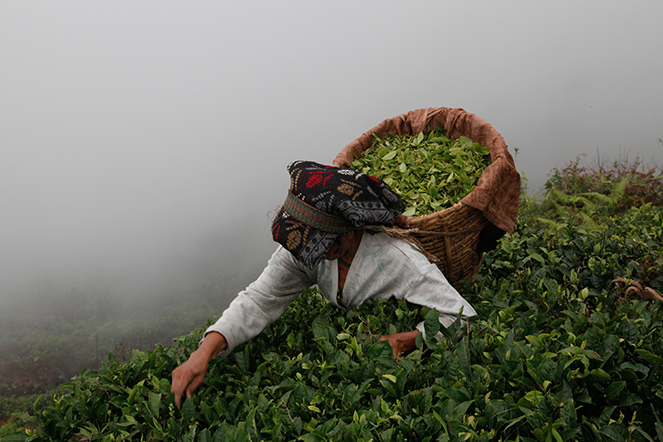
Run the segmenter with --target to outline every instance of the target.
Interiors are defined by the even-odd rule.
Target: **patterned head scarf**
[[[289,192],[283,205],[273,221],[272,230],[273,239],[279,243],[310,269],[314,269],[320,262],[341,233],[359,229],[380,230],[380,226],[393,226],[395,219],[404,211],[404,205],[400,197],[383,181],[350,168],[338,168],[307,161],[296,161],[287,166],[291,181]]]

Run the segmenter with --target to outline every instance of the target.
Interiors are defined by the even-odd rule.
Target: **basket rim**
[[[396,220],[395,228],[426,234],[445,236],[454,236],[462,234],[469,233],[479,230],[486,226],[489,222],[480,210],[460,202],[458,202],[451,206],[436,212],[426,214],[411,216],[400,215]],[[422,225],[426,226],[438,222],[442,223],[456,215],[463,216],[467,215],[467,211],[478,218],[472,222],[469,227],[460,230],[446,231],[440,231],[421,228]]]
[[[450,138],[458,138],[464,136],[491,149],[491,164],[484,169],[476,186],[460,201],[481,211],[492,224],[507,232],[513,232],[516,224],[520,193],[520,175],[516,169],[514,160],[503,138],[495,128],[483,118],[461,108],[439,107],[430,107],[410,111],[387,119],[365,132],[338,152],[332,164],[337,167],[348,167],[351,161],[370,147],[373,135],[383,136],[387,134],[411,134],[429,131],[438,123],[443,127]]]

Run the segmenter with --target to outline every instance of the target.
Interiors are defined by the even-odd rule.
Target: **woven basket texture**
[[[448,208],[431,214],[410,217],[408,227],[398,227],[390,228],[388,233],[397,237],[411,236],[427,255],[430,261],[438,266],[448,280],[453,284],[477,274],[480,270],[483,254],[477,250],[481,230],[489,223],[481,211],[459,202]]]
[[[394,236],[400,236],[414,241],[452,284],[476,275],[480,271],[483,254],[477,250],[481,230],[490,223],[508,232],[512,232],[515,225],[520,191],[520,177],[501,135],[483,119],[458,108],[430,108],[412,111],[384,121],[345,147],[337,156],[333,164],[338,167],[347,167],[352,160],[371,147],[373,134],[383,137],[389,134],[410,135],[422,132],[426,134],[435,129],[438,124],[444,128],[448,136],[455,138],[464,136],[491,149],[491,165],[484,170],[475,189],[467,196],[453,206],[434,213],[410,217],[401,217],[388,233]]]

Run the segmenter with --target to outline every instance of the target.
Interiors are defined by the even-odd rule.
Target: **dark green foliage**
[[[333,308],[312,289],[297,299],[280,319],[251,342],[237,349],[229,358],[213,360],[205,384],[177,411],[170,393],[170,371],[197,347],[203,328],[177,339],[172,346],[137,352],[125,363],[110,355],[109,362],[96,371],[85,370],[67,385],[67,395],[41,400],[43,407],[31,416],[18,414],[22,426],[32,422],[32,430],[7,434],[1,440],[55,440],[290,441],[370,441],[663,441],[663,303],[614,282],[618,279],[636,282],[663,295],[663,208],[645,204],[597,220],[593,228],[579,226],[566,216],[547,226],[532,221],[533,212],[523,212],[515,233],[505,236],[496,249],[485,255],[482,271],[472,282],[465,281],[458,288],[479,313],[467,327],[444,329],[433,312],[400,302],[383,301],[345,312]],[[444,339],[420,342],[417,349],[396,363],[386,342],[377,342],[378,335],[411,330],[421,320],[429,337],[441,330]]]
[[[476,323],[485,337],[468,340],[470,346],[484,347],[472,353],[485,356],[477,361],[480,366],[488,368],[485,382],[492,398],[504,401],[508,415],[521,418],[522,422],[515,426],[509,418],[503,423],[515,428],[530,428],[531,433],[516,432],[536,440],[545,440],[546,431],[557,431],[563,440],[661,440],[660,410],[663,403],[662,355],[663,347],[661,325],[663,314],[661,303],[636,296],[626,298],[624,290],[612,282],[617,278],[633,279],[663,294],[662,264],[659,257],[663,247],[663,209],[645,206],[606,220],[602,229],[588,232],[565,224],[558,229],[531,231],[523,224],[484,261],[485,270],[469,289],[481,300],[479,311],[491,313]]]
[[[174,345],[149,352],[137,351],[129,362],[120,362],[114,357],[97,371],[84,371],[67,386],[71,393],[55,400],[36,414],[34,440],[94,439],[109,440],[140,436],[146,440],[391,440],[661,440],[660,411],[663,407],[663,344],[661,303],[637,299],[623,299],[624,292],[610,282],[617,277],[636,278],[660,292],[660,263],[650,255],[663,246],[663,209],[644,206],[607,221],[603,230],[588,232],[567,226],[559,230],[529,231],[523,223],[515,234],[508,236],[495,252],[486,257],[483,273],[460,288],[480,314],[455,345],[451,338],[458,330],[442,330],[447,338],[420,344],[420,348],[396,363],[386,342],[376,342],[375,335],[412,329],[422,319],[430,334],[440,327],[434,314],[403,303],[381,302],[344,312],[334,309],[312,290],[295,301],[280,320],[228,358],[215,360],[201,389],[176,411],[170,391],[170,371],[196,347],[203,329],[178,339]]]

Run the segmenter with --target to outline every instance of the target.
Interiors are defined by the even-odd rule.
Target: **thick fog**
[[[540,189],[552,167],[562,167],[578,156],[639,159],[648,164],[663,163],[663,26],[663,3],[655,1],[623,2],[429,1],[312,2],[308,1],[188,2],[158,1],[0,1],[0,301],[6,306],[13,297],[49,296],[49,285],[86,287],[136,297],[172,290],[187,281],[221,275],[239,278],[238,286],[256,276],[274,248],[269,231],[271,214],[284,199],[288,183],[286,164],[304,158],[329,164],[342,147],[384,119],[423,107],[461,107],[486,119],[503,135],[532,191]]]

